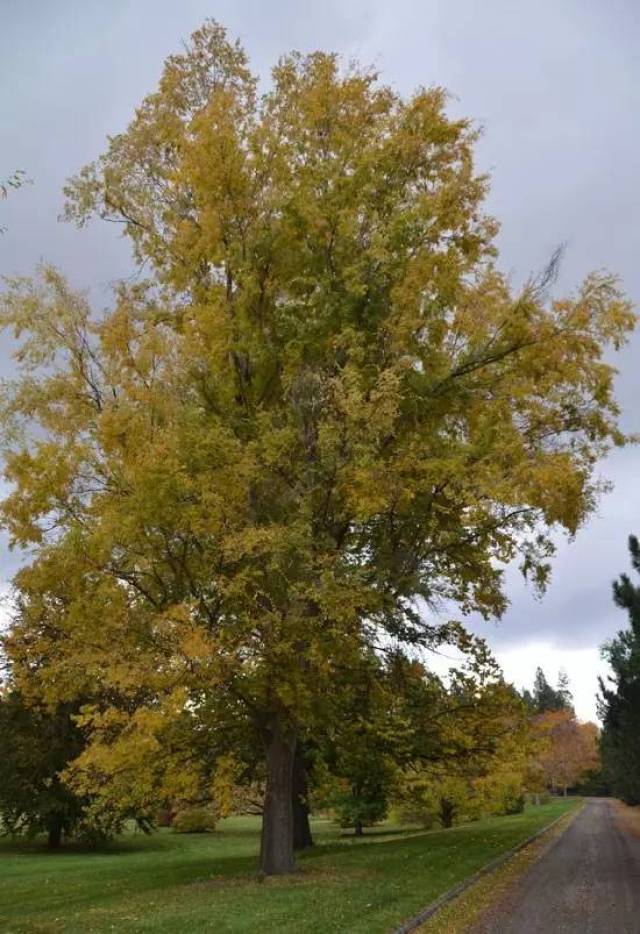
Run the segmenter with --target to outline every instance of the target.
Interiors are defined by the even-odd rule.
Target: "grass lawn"
[[[151,836],[130,834],[100,853],[69,849],[50,854],[35,843],[0,841],[0,930],[5,934],[36,934],[110,932],[204,932],[292,932],[360,932],[385,934],[406,917],[411,916],[451,886],[576,804],[569,798],[526,810],[522,815],[489,819],[443,831],[415,833],[385,824],[358,840],[345,837],[328,822],[319,821],[313,826],[319,846],[299,860],[301,871],[295,878],[258,881],[255,875],[259,825],[255,818],[234,818],[221,822],[219,831],[206,835],[177,835],[163,830]]]

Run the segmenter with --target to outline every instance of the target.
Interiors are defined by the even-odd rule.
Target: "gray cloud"
[[[501,621],[488,624],[480,620],[473,620],[474,630],[487,638],[496,650],[509,649],[520,643],[537,640],[547,641],[563,649],[581,649],[599,645],[626,625],[626,615],[614,606],[611,593],[612,582],[624,571],[630,571],[627,543],[629,533],[640,533],[640,496],[637,491],[638,451],[631,446],[613,453],[603,470],[615,482],[614,490],[602,499],[598,512],[573,541],[558,540],[551,581],[544,598],[538,599],[514,567],[507,571],[508,592],[512,603]]]

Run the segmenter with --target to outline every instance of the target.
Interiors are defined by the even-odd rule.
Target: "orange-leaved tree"
[[[579,723],[572,710],[557,710],[543,713],[534,719],[534,732],[539,738],[539,750],[535,758],[545,784],[553,793],[562,790],[566,794],[568,788],[574,785],[590,771],[596,768],[599,762],[598,727],[592,722]]]

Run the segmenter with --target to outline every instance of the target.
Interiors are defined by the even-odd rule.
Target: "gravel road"
[[[525,873],[502,901],[493,907],[488,915],[472,928],[473,934],[555,934],[561,932],[580,934],[640,934],[640,838],[633,833],[620,805],[607,799],[590,799],[568,828]]]

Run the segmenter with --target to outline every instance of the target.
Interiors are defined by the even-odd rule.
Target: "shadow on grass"
[[[74,855],[93,857],[120,855],[135,855],[156,851],[175,851],[192,848],[194,844],[206,847],[221,842],[255,842],[256,852],[259,847],[259,834],[254,827],[224,826],[218,830],[201,834],[177,834],[163,828],[153,830],[149,833],[139,832],[127,832],[112,839],[96,844],[75,840],[65,841],[58,850],[48,848],[46,836],[42,835],[32,838],[18,836],[0,835],[0,856],[39,855],[54,859]],[[357,837],[353,832],[334,833],[324,828],[315,834],[317,844],[311,852],[320,851],[326,853],[383,841],[387,838],[403,839],[427,832],[418,828],[372,829]],[[215,859],[227,859],[223,854],[215,854]]]
[[[134,856],[142,856],[152,853],[165,853],[170,856],[181,854],[185,851],[194,850],[194,846],[205,851],[209,847],[213,848],[222,841],[232,843],[240,838],[256,840],[256,851],[258,844],[255,833],[246,832],[194,834],[190,835],[154,831],[148,834],[125,835],[97,844],[75,840],[64,841],[59,849],[50,849],[47,845],[46,836],[27,839],[23,837],[0,837],[0,857],[33,856],[50,858],[54,860],[80,856],[97,858],[127,855]],[[233,857],[219,852],[210,855],[209,859],[216,861],[223,861]]]
[[[365,831],[362,835],[358,836],[353,832],[347,832],[339,834],[339,839],[344,840],[352,840],[366,842],[368,839],[380,837],[404,837],[413,835],[425,831],[417,827],[415,828],[402,828],[379,830],[374,829]]]
[[[402,835],[396,834],[386,836],[381,834],[376,838],[370,838],[367,846],[367,839],[359,838],[342,839],[328,843],[320,842],[313,847],[296,855],[303,862],[327,856],[342,855],[347,859],[351,857],[366,859],[367,852],[373,859],[377,853],[384,853],[386,858],[392,853],[394,846],[403,849],[415,840],[421,846],[423,838],[430,836],[430,832],[424,831],[418,831]]]

